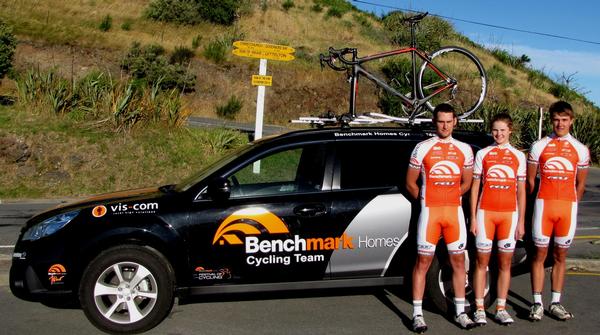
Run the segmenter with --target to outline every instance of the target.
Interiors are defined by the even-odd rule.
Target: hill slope
[[[273,75],[273,85],[266,90],[265,123],[288,125],[288,120],[301,116],[320,114],[330,110],[340,114],[347,111],[348,86],[343,73],[320,68],[317,57],[329,47],[357,47],[361,56],[397,48],[383,21],[369,14],[354,10],[332,14],[331,9],[344,2],[340,0],[292,0],[293,7],[284,10],[283,0],[242,0],[234,26],[223,26],[205,22],[195,25],[178,25],[145,19],[143,15],[151,0],[66,0],[62,1],[0,0],[0,18],[12,26],[19,41],[14,64],[17,71],[54,69],[71,83],[94,70],[107,72],[117,79],[129,76],[120,66],[135,41],[143,45],[158,44],[170,52],[184,45],[195,52],[187,70],[196,75],[195,90],[183,95],[183,115],[216,117],[216,107],[224,105],[231,96],[236,96],[243,104],[235,121],[249,122],[254,120],[256,88],[250,85],[250,76],[258,73],[258,60],[236,57],[227,49],[225,61],[216,62],[204,54],[211,44],[242,40],[287,45],[295,48],[296,61],[288,62],[268,61],[268,74]],[[217,155],[244,141],[229,133],[158,129],[139,129],[124,136],[109,129],[100,129],[87,123],[79,123],[67,114],[53,120],[52,112],[40,110],[38,105],[20,104],[0,108],[0,152],[9,147],[14,149],[24,142],[31,152],[29,160],[18,162],[9,155],[0,156],[0,167],[4,173],[0,180],[0,197],[78,195],[165,182],[173,182],[207,163],[202,157]],[[541,73],[510,63],[513,59],[500,52],[493,53],[451,31],[440,44],[465,47],[477,55],[488,73],[489,87],[484,109],[478,113],[484,117],[506,108],[517,116],[523,127],[516,141],[526,147],[531,141],[538,106],[546,107],[560,96],[573,102],[578,113],[586,116],[574,132],[590,146],[596,163],[600,155],[600,119],[598,109],[576,93],[564,90]],[[380,92],[370,82],[362,80],[358,103],[358,112],[379,111]],[[18,96],[15,82],[5,78],[0,87],[0,95]],[[114,141],[134,152],[136,147],[146,148],[139,154],[116,154],[111,148]],[[110,30],[104,31],[98,27],[108,16],[111,20]],[[157,156],[161,158],[136,169],[141,160]],[[374,65],[372,70],[381,72],[382,62]],[[99,151],[104,160],[94,156]],[[169,139],[159,141],[157,136]]]

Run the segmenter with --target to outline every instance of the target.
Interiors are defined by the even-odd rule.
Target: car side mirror
[[[208,186],[207,192],[210,199],[217,201],[224,201],[229,199],[230,195],[231,189],[229,181],[225,178],[219,177],[212,181]]]

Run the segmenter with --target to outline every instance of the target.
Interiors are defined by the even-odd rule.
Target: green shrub
[[[159,45],[152,45],[142,46],[135,41],[120,66],[129,73],[137,83],[142,82],[150,86],[159,81],[162,90],[176,88],[183,91],[193,91],[195,84],[195,75],[187,71],[186,67],[180,64],[170,64],[168,60],[164,55],[165,51],[163,47]]]
[[[170,22],[181,24],[196,24],[202,21],[208,21],[214,23],[225,25],[231,25],[234,21],[236,17],[236,13],[239,8],[241,3],[236,0],[154,0],[149,4],[144,13],[145,17],[159,21]]]
[[[337,7],[331,7],[327,10],[326,15],[327,18],[331,17],[335,17],[340,18],[343,16],[344,12],[343,10]]]
[[[196,50],[199,46],[202,39],[202,36],[199,34],[192,39],[192,49]]]
[[[346,12],[354,10],[354,11],[358,10],[348,1],[342,0],[313,0],[314,5],[313,8],[317,6],[321,8],[328,7],[327,14],[326,12],[326,17],[336,17],[341,18]]]
[[[548,90],[548,92],[557,98],[569,101],[571,101],[579,98],[579,94],[570,88],[565,84],[558,83],[554,82],[552,82]]]
[[[440,48],[444,40],[455,34],[453,27],[450,23],[438,17],[428,16],[419,23],[416,32],[416,40],[419,48],[428,51],[432,51]],[[398,11],[394,11],[387,14],[383,19],[383,23],[385,28],[388,32],[391,42],[399,46],[409,46],[411,41],[410,29],[409,25],[405,22],[406,18],[413,15]]]
[[[170,64],[173,64],[188,65],[192,58],[195,56],[194,51],[184,46],[177,46],[173,52],[170,56],[169,61]]]
[[[190,1],[180,0],[153,0],[144,11],[144,17],[159,21],[167,22],[171,22],[179,24],[196,24],[202,21],[202,18],[200,14],[199,1],[197,0]]]
[[[131,30],[132,22],[129,20],[124,21],[121,25],[121,29],[125,31],[129,31]]]
[[[219,40],[215,40],[208,43],[205,47],[203,53],[204,57],[218,64],[219,64],[225,61],[229,47]]]
[[[314,4],[311,8],[312,11],[319,13],[323,11],[323,7],[319,4],[318,3]]]
[[[102,20],[100,24],[99,25],[99,29],[104,32],[106,32],[110,30],[112,26],[112,18],[110,15],[106,15]]]
[[[495,63],[492,67],[486,70],[487,75],[489,79],[500,83],[500,85],[504,87],[508,87],[515,84],[515,80],[507,76],[506,72],[505,71],[502,67]]]
[[[535,87],[544,91],[548,91],[549,87],[549,85],[552,81],[543,71],[539,70],[528,69],[527,72],[528,77],[528,81]]]
[[[0,81],[8,71],[12,68],[12,64],[17,43],[16,39],[12,32],[12,28],[5,24],[0,18]]]
[[[294,1],[292,0],[284,0],[284,2],[282,4],[282,8],[286,11],[287,11],[295,6]]]
[[[236,115],[241,111],[242,107],[242,101],[238,99],[234,94],[229,99],[225,105],[219,106],[216,107],[216,114],[220,117],[231,120],[235,119]]]

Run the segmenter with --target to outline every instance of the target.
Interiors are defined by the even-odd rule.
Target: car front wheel
[[[130,245],[112,248],[103,252],[90,262],[83,274],[79,290],[79,296],[82,308],[90,322],[100,329],[112,333],[134,333],[143,332],[157,326],[169,313],[174,303],[174,272],[168,261],[157,251],[148,247]]]

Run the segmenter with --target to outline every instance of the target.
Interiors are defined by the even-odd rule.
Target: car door
[[[405,177],[409,159],[414,143],[400,140],[373,140],[359,141],[339,141],[336,145],[336,156],[332,186],[332,219],[345,228],[343,233],[352,238],[354,245],[354,250],[338,250],[333,253],[330,262],[331,274],[333,278],[377,277],[384,276],[395,254],[407,239],[411,218],[411,204],[407,199],[405,188]]]
[[[331,238],[330,216],[331,204],[328,194],[331,187],[332,163],[329,144],[324,142],[288,146],[269,150],[258,154],[218,176],[226,179],[230,189],[229,199],[218,201],[208,198],[205,192],[195,204],[190,216],[190,226],[188,236],[193,276],[197,284],[211,280],[244,282],[248,283],[323,279],[328,276],[327,266],[330,252],[337,242]]]

